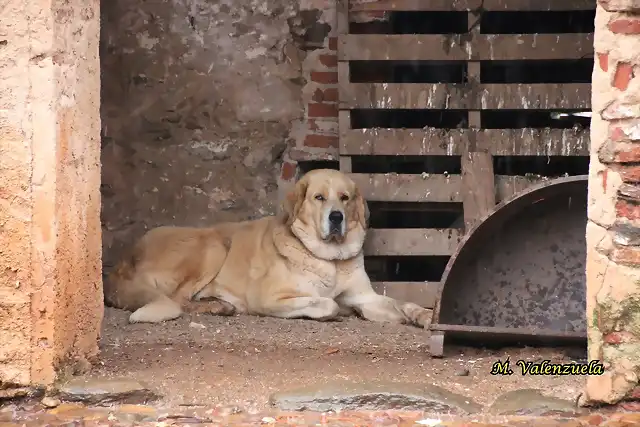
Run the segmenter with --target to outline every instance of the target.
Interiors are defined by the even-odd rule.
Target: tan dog
[[[105,283],[105,301],[112,306],[134,311],[130,317],[130,322],[158,322],[178,318],[185,309],[224,315],[243,313],[284,318],[309,318],[319,320],[329,320],[356,312],[368,320],[412,324],[428,328],[432,312],[412,303],[404,303],[374,292],[364,266],[363,247],[369,215],[367,205],[352,180],[342,173],[334,170],[313,170],[300,179],[284,201],[283,214],[250,221],[220,224],[210,228],[163,227],[150,230],[135,246],[132,256],[120,263]],[[213,297],[212,302],[200,300]]]

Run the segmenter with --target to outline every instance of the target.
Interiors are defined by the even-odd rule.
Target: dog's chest
[[[301,287],[300,291],[305,292],[310,292],[323,297],[334,298],[343,291],[344,286],[354,272],[354,266],[349,263],[338,263],[316,259],[311,262],[306,263],[296,272],[299,276]]]

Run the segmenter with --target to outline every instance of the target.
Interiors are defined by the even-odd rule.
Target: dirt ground
[[[127,323],[128,312],[106,308],[101,348],[101,362],[90,374],[96,377],[127,377],[143,382],[165,396],[163,404],[172,407],[207,405],[238,405],[248,410],[258,411],[268,406],[268,396],[276,391],[335,380],[363,381],[380,380],[436,384],[450,391],[465,395],[481,404],[489,404],[502,392],[526,388],[539,388],[551,396],[575,400],[585,380],[581,377],[522,376],[518,373],[511,376],[494,376],[490,374],[491,365],[498,359],[541,361],[547,358],[556,363],[570,362],[575,352],[562,349],[511,348],[498,351],[456,347],[450,347],[444,359],[431,358],[428,352],[428,333],[414,327],[375,323],[353,318],[338,322],[324,323],[307,320],[286,320],[248,316],[218,317],[203,314],[186,316],[178,320],[157,325]]]

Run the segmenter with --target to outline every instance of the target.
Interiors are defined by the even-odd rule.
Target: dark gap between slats
[[[438,282],[441,278],[450,256],[391,256],[387,257],[375,256],[369,256],[365,258],[365,267],[372,281],[429,281]]]

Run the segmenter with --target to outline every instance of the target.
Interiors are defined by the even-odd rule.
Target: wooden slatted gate
[[[395,204],[425,216],[437,216],[439,212],[462,204],[459,220],[434,226],[396,224],[393,228],[374,223],[365,247],[365,255],[379,263],[368,263],[368,269],[378,292],[430,307],[434,305],[441,274],[447,259],[456,249],[465,232],[498,203],[539,180],[558,175],[587,173],[589,149],[589,120],[573,117],[554,120],[551,111],[590,111],[595,0],[343,0],[339,3],[338,20],[340,169],[350,175],[360,187],[369,203],[388,209]],[[396,114],[461,115],[460,125],[450,125],[451,120],[427,119],[410,124],[389,125],[390,121],[362,118]],[[388,274],[400,264],[384,263],[384,257],[413,257],[415,266],[440,272],[412,276]],[[400,167],[392,171],[383,166],[400,158],[435,166],[432,172]],[[358,14],[387,13],[387,21],[357,24]],[[447,34],[437,34],[419,27],[421,22],[429,22],[438,30],[448,18],[453,22]],[[463,73],[442,79],[441,69],[463,67]],[[507,24],[518,28],[523,34],[499,30]],[[402,79],[402,68],[416,71],[411,78]],[[414,26],[412,35],[403,26],[402,19]],[[429,66],[436,75],[428,81]],[[534,165],[528,169],[518,168],[518,164]],[[456,31],[462,18],[464,31]],[[571,22],[577,20],[583,24],[571,27]],[[430,259],[441,260],[429,265]]]

